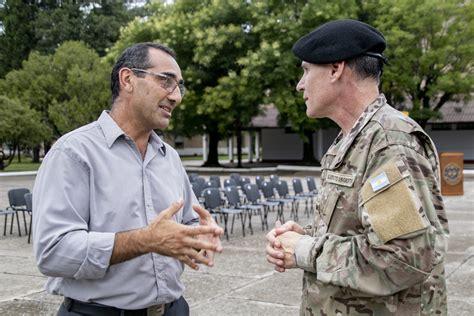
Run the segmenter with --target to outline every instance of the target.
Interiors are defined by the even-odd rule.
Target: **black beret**
[[[359,21],[347,19],[331,21],[320,26],[310,33],[300,38],[294,45],[292,50],[295,55],[300,59],[307,62],[317,64],[326,64],[345,60],[362,55],[367,55],[381,59],[386,63],[386,59],[382,54],[386,46],[384,36],[377,30],[373,27],[365,23]]]

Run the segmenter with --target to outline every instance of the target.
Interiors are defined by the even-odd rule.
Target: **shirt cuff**
[[[93,232],[89,232],[88,235],[87,253],[84,261],[74,276],[75,279],[99,279],[104,277],[109,266],[115,239],[115,233]]]
[[[303,235],[300,239],[296,245],[295,250],[296,266],[306,271],[316,273],[316,269],[315,258],[311,255],[315,246],[316,238],[308,235]]]

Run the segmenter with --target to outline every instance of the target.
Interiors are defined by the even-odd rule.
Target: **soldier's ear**
[[[329,64],[330,70],[330,79],[331,83],[333,83],[340,79],[346,66],[345,62],[343,61],[339,62],[337,62],[335,63]]]

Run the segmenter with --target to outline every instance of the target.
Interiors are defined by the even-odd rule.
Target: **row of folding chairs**
[[[224,186],[220,187],[220,178],[217,176],[211,176],[207,181],[202,177],[195,174],[190,174],[191,185],[195,194],[199,200],[213,215],[221,217],[224,224],[225,238],[229,238],[227,226],[229,215],[232,215],[231,233],[233,232],[233,228],[236,216],[240,217],[241,221],[243,235],[245,236],[245,228],[247,220],[249,231],[253,234],[252,222],[251,221],[252,215],[259,215],[262,223],[262,229],[268,229],[268,211],[277,211],[277,220],[285,221],[284,214],[285,206],[289,206],[291,210],[290,216],[296,221],[298,220],[298,211],[300,201],[305,201],[305,213],[309,216],[314,210],[313,198],[317,195],[317,188],[313,177],[308,177],[306,180],[308,187],[308,191],[303,191],[303,187],[301,179],[297,178],[292,179],[294,194],[290,194],[286,180],[281,180],[275,175],[270,176],[270,181],[265,181],[264,177],[258,175],[255,179],[255,184],[250,183],[250,179],[245,177],[234,177],[224,180]]]
[[[25,188],[16,188],[8,191],[9,206],[4,209],[0,209],[0,216],[5,216],[4,223],[4,237],[6,234],[8,220],[8,216],[11,215],[10,234],[14,233],[13,232],[14,221],[16,217],[17,228],[19,236],[21,237],[21,228],[20,224],[19,213],[23,213],[23,219],[25,234],[28,234],[28,243],[30,243],[32,226],[32,222],[31,218],[32,212],[32,194],[29,189]],[[30,215],[30,223],[28,229],[25,212]]]

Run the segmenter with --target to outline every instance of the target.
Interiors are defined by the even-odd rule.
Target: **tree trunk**
[[[40,145],[37,145],[33,147],[32,154],[33,152],[32,157],[32,162],[34,163],[38,163],[40,162],[39,158],[40,150]]]
[[[18,145],[17,150],[18,158],[17,156],[18,160],[18,163],[21,163],[21,147],[22,146]]]
[[[242,168],[242,132],[239,127],[237,133],[237,157],[238,159],[237,168]]]
[[[208,156],[206,162],[202,165],[205,167],[221,167],[218,160],[218,151],[219,133],[216,131],[210,131],[209,134]]]
[[[306,130],[304,133],[308,141],[304,142],[303,145],[303,159],[304,164],[309,165],[315,165],[320,166],[320,164],[318,160],[314,158],[314,148],[313,131],[311,130]]]

